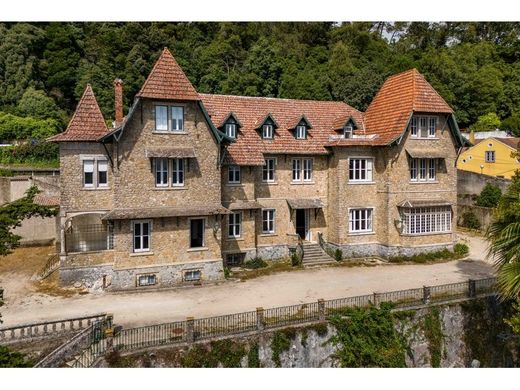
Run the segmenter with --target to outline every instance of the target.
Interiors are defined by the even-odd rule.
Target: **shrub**
[[[247,261],[243,264],[243,267],[246,268],[251,269],[255,269],[264,268],[268,266],[268,265],[263,259],[259,257],[255,257],[254,259]]]
[[[302,264],[302,260],[301,259],[296,253],[292,253],[291,256],[291,262],[292,266],[297,267],[295,266],[300,266]]]
[[[469,211],[468,212],[464,212],[462,215],[462,220],[461,224],[462,226],[470,229],[474,229],[478,230],[481,226],[479,221],[473,212]]]
[[[231,273],[230,268],[228,267],[224,267],[224,276],[227,280],[230,277]]]
[[[339,262],[340,261],[343,259],[343,253],[341,249],[337,248],[334,253],[334,256],[335,260]]]
[[[487,183],[476,200],[476,205],[482,207],[486,207],[495,208],[497,205],[502,195],[502,191],[498,186],[488,183]]]
[[[456,245],[455,243],[453,250],[455,254],[456,255],[461,257],[465,256],[469,253],[469,249],[468,245],[461,243],[457,243]]]

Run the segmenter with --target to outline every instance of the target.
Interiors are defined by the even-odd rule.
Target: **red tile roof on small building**
[[[168,49],[164,49],[138,94],[136,96],[145,98],[175,100],[199,100],[198,94],[193,86]]]
[[[319,101],[221,95],[207,94],[199,94],[201,99],[209,114],[213,123],[221,123],[232,111],[242,125],[237,133],[236,141],[228,146],[228,151],[225,162],[241,165],[264,165],[264,154],[309,154],[322,155],[329,153],[325,147],[330,137],[340,135],[335,132],[332,125],[338,116],[352,116],[358,124],[362,122],[362,113],[342,102],[332,101]],[[257,130],[259,124],[269,113],[276,122],[278,127],[272,140],[261,139],[261,131]],[[307,129],[307,139],[301,140],[294,138],[294,125],[301,119],[303,114],[312,125],[312,129]],[[362,128],[357,134],[363,134]]]
[[[494,138],[514,149],[517,150],[519,146],[520,140],[520,138],[516,137],[513,137],[509,138]]]
[[[67,141],[95,141],[100,137],[108,133],[108,129],[90,84],[87,84],[86,88],[73,116],[69,123],[67,128],[64,132],[49,138],[48,141],[54,141],[58,142]]]
[[[379,137],[378,142],[385,143],[390,143],[402,135],[413,112],[436,113],[441,113],[450,114],[454,112],[444,100],[416,69],[412,69],[392,76],[387,79],[369,106],[364,116],[366,132],[369,134],[375,134]]]

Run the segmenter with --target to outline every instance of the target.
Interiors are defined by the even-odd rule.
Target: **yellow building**
[[[499,138],[491,137],[479,140],[473,140],[471,136],[470,141],[473,145],[462,152],[457,161],[457,168],[461,170],[474,172],[497,177],[501,177],[509,179],[513,176],[516,170],[520,168],[520,159],[512,156],[512,151],[516,153],[520,138]]]

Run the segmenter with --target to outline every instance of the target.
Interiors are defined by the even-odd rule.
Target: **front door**
[[[307,239],[306,238],[307,233],[306,218],[306,210],[302,209],[297,209],[296,212],[296,232],[300,237],[303,240]]]

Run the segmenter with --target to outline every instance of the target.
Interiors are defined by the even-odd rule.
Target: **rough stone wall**
[[[476,195],[478,196],[487,183],[492,184],[498,186],[502,190],[503,194],[507,189],[511,183],[511,180],[490,176],[468,171],[458,170],[457,185],[458,194],[461,195],[465,194]]]

